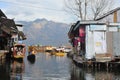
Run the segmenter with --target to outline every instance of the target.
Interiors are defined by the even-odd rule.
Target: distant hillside
[[[67,44],[68,42],[68,40],[67,33],[70,27],[68,24],[61,23],[45,20],[47,19],[36,19],[36,20],[28,22],[24,21],[20,21],[18,22],[24,25],[24,32],[27,36],[27,40],[24,42],[29,45],[35,44],[46,45],[47,45],[62,46],[60,45]]]

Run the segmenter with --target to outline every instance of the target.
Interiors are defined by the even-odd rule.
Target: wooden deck
[[[109,69],[114,70],[119,69],[120,65],[120,61],[114,62],[116,61],[111,62],[113,61],[103,62],[96,61],[86,60],[86,61],[81,58],[82,57],[77,56],[73,56],[73,59],[72,59],[74,63],[78,66],[82,68],[88,68],[97,69],[95,68],[100,69],[104,69],[108,70]]]

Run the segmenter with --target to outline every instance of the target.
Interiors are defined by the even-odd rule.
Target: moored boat
[[[65,56],[66,53],[65,52],[60,50],[60,51],[55,52],[54,55],[59,56]]]
[[[27,60],[31,63],[34,63],[36,59],[36,56],[33,54],[31,54],[27,56]]]
[[[52,53],[51,52],[53,51],[53,47],[51,46],[46,46],[45,51],[46,52]]]
[[[35,54],[29,54],[27,57],[27,59],[31,62],[35,62],[35,58],[36,58]]]
[[[58,56],[65,56],[66,53],[64,52],[56,52],[55,55]]]
[[[13,49],[13,58],[16,59],[23,59],[25,56],[26,49],[25,48],[25,44],[15,44],[12,49]]]
[[[36,55],[35,57],[36,52],[34,50],[33,49],[30,53],[29,51],[29,56],[28,54],[27,59],[31,62],[35,62]]]

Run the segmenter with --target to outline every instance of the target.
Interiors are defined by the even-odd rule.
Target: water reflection
[[[83,69],[80,69],[78,66],[77,68],[74,64],[71,66],[71,79],[69,80],[81,80],[79,79],[84,80],[85,80],[85,72],[81,70]]]
[[[0,80],[119,80],[120,78],[120,71],[116,71],[112,70],[108,71],[96,69],[84,68],[77,67],[72,61],[72,60],[67,58],[66,56],[62,57],[55,56],[48,53],[38,53],[37,55],[36,53],[36,58],[34,63],[31,63],[31,62],[27,60],[27,56],[23,61],[24,62],[12,61],[1,61],[0,64]]]
[[[29,61],[25,59],[26,64],[25,69],[25,71],[23,79],[32,80],[69,80],[70,77],[69,72],[69,67],[68,69],[69,65],[69,60],[65,57],[58,57],[51,55],[48,53],[39,53],[37,54],[36,55],[36,59],[34,64],[31,64]]]
[[[13,61],[11,64],[11,72],[10,77],[11,75],[10,80],[22,80],[22,76],[24,72],[25,68],[25,66],[24,61],[21,62],[17,61]]]
[[[24,71],[24,65],[25,67],[24,62],[21,63],[20,61],[20,63],[16,61],[4,61],[6,60],[0,62],[0,80],[22,80],[22,74]]]
[[[86,68],[81,68],[74,65],[73,64],[71,71],[71,79],[69,80],[119,80],[120,78],[120,72],[116,71],[109,71],[96,69]]]
[[[5,63],[5,61],[0,61],[0,80],[10,80],[10,74],[9,76],[10,72],[10,64],[9,63]]]

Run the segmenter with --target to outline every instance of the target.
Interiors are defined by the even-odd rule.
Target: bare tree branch
[[[94,20],[98,17],[103,14],[110,9],[111,5],[112,2],[113,4],[113,0],[65,0],[66,2],[65,1],[66,7],[66,9],[69,13],[70,12],[75,15],[79,18],[81,19],[79,20],[88,20],[89,19]],[[90,16],[88,15],[91,14]]]

